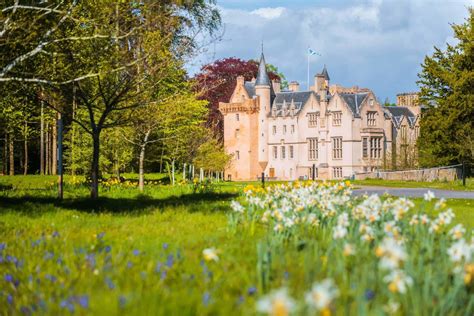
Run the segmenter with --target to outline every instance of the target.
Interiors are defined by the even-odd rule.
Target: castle
[[[414,101],[405,106],[382,106],[377,100],[373,92],[368,89],[348,88],[330,84],[330,78],[326,67],[315,77],[314,84],[309,91],[300,91],[298,82],[290,82],[288,91],[281,91],[280,82],[270,80],[266,70],[265,58],[262,51],[256,80],[246,82],[242,76],[238,77],[235,89],[228,103],[219,103],[219,109],[224,118],[224,145],[227,152],[233,155],[231,164],[225,173],[228,180],[258,180],[264,172],[265,177],[275,180],[320,179],[336,179],[349,178],[357,174],[395,166],[401,161],[408,161],[410,155],[407,151],[415,145],[419,132],[420,107]]]

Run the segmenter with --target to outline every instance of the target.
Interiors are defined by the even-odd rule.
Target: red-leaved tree
[[[209,114],[207,122],[207,126],[212,129],[219,140],[222,140],[223,130],[223,121],[222,116],[218,110],[219,102],[228,102],[235,88],[237,76],[244,76],[245,80],[249,81],[257,77],[258,66],[258,62],[254,60],[245,61],[238,58],[232,57],[218,60],[210,64],[204,65],[199,73],[194,77],[197,83],[197,88],[201,95],[201,99],[209,101]],[[280,76],[276,72],[268,70],[274,66],[267,65],[269,78],[272,80],[276,79],[281,80]]]

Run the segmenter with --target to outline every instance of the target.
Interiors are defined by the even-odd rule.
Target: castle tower
[[[267,147],[268,141],[268,124],[267,115],[270,111],[271,103],[271,88],[272,84],[267,73],[265,60],[263,52],[262,52],[259,65],[257,78],[255,84],[255,93],[258,98],[258,106],[259,110],[258,119],[258,162],[262,169],[261,172],[264,172],[268,162],[268,151]]]

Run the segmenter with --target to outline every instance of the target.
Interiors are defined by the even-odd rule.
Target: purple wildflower
[[[106,283],[109,289],[112,290],[115,288],[115,284],[113,282],[110,278],[106,277],[105,280]]]
[[[133,255],[136,256],[138,256],[140,254],[140,250],[136,249],[133,250]]]
[[[4,276],[4,280],[7,282],[13,282],[13,276],[11,274],[7,274]]]
[[[4,251],[2,250],[6,249],[6,243],[0,243],[0,251]]]
[[[171,253],[170,255],[168,255],[166,264],[167,266],[167,267],[171,268],[173,265],[174,261],[174,257]]]
[[[124,308],[126,304],[126,298],[122,295],[120,296],[119,297],[119,306],[120,308]]]
[[[168,243],[164,242],[166,243],[163,243],[163,248],[164,250],[168,249],[169,246]]]
[[[111,250],[111,246],[107,245],[104,249],[106,253],[109,253]]]
[[[248,295],[252,296],[253,295],[257,292],[257,290],[255,286],[253,286],[249,288],[248,291]]]
[[[8,294],[7,299],[7,303],[10,305],[14,304],[13,303],[13,296],[10,294]]]
[[[105,232],[102,232],[97,235],[97,239],[101,240],[101,238],[102,240],[105,235]]]
[[[209,292],[205,292],[203,295],[203,303],[206,307],[209,304],[210,300],[211,297]]]
[[[89,306],[89,297],[86,295],[82,296],[81,295],[78,299],[78,302],[81,307],[87,309]]]
[[[54,231],[52,235],[53,238],[59,237],[60,236],[58,231]]]
[[[365,296],[366,300],[370,300],[374,299],[375,295],[375,292],[369,289],[365,291]]]

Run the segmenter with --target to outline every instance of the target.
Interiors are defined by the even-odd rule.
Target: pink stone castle
[[[265,59],[262,52],[257,78],[249,82],[245,82],[243,77],[238,77],[236,87],[228,103],[220,103],[219,108],[224,118],[224,145],[227,152],[233,155],[231,165],[225,172],[227,179],[236,180],[258,180],[263,172],[270,179],[281,180],[311,179],[313,175],[317,179],[336,179],[349,178],[356,174],[381,169],[392,168],[404,161],[412,159],[411,151],[419,134],[420,107],[414,103],[404,106],[382,106],[370,90],[365,89],[330,86],[330,79],[325,66],[321,73],[316,75],[314,84],[309,91],[299,91],[299,85],[296,81],[289,84],[289,91],[281,91],[280,83],[276,81],[271,82],[266,71]]]

